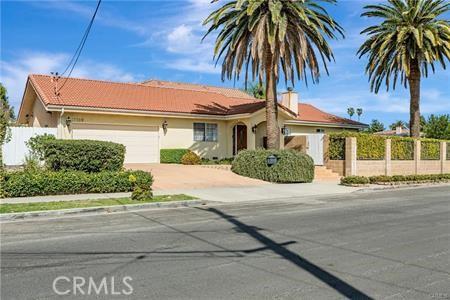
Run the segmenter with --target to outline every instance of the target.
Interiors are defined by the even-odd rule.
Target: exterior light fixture
[[[165,119],[164,122],[163,121],[162,126],[164,134],[168,133],[167,132],[168,127],[168,123]]]
[[[284,125],[281,129],[281,133],[285,136],[289,136],[290,135],[290,131],[289,128],[288,128]]]
[[[277,156],[276,156],[272,154],[270,155],[266,158],[267,167],[268,166],[270,167],[276,164],[278,160]]]
[[[257,125],[255,125],[252,127],[252,131],[255,135],[257,130]]]
[[[68,116],[65,121],[65,122],[68,128],[69,126],[70,128],[70,126],[72,122],[72,121],[70,117],[71,116]]]

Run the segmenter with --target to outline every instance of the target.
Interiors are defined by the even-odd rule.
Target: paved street
[[[270,201],[212,205],[193,208],[158,210],[84,217],[76,217],[2,224],[1,241],[1,299],[59,299],[53,288],[55,277],[66,276],[55,284],[58,292],[68,292],[64,299],[93,299],[97,295],[88,296],[87,282],[91,280],[97,284],[106,276],[108,296],[102,289],[99,298],[106,299],[303,299],[450,299],[450,186],[373,192],[358,192],[342,195],[322,196],[299,202],[294,198],[274,199]],[[131,297],[125,294],[130,291],[123,281],[127,276],[132,287]],[[73,286],[73,282],[78,284],[85,279],[86,285]],[[113,288],[122,295],[111,296]]]

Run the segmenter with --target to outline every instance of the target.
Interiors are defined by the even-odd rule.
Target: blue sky
[[[215,68],[212,59],[213,37],[200,41],[205,29],[201,24],[213,7],[209,0],[169,1],[103,1],[96,20],[73,76],[122,81],[140,81],[151,78],[234,87],[232,82],[220,80],[220,66]],[[76,48],[96,5],[96,1],[1,1],[1,69],[0,80],[8,88],[10,100],[15,107],[19,107],[27,74],[32,73],[48,74],[52,71],[63,71]],[[361,18],[362,7],[369,1],[339,1],[336,6],[328,6],[329,11],[346,30],[346,39],[332,42],[336,61],[330,64],[330,76],[323,75],[319,84],[306,86],[301,82],[296,84],[295,90],[299,92],[300,101],[313,104],[326,111],[345,116],[347,107],[363,108],[364,112],[361,120],[367,123],[372,119],[379,119],[387,125],[396,120],[409,120],[409,92],[401,87],[393,92],[381,91],[378,95],[371,93],[364,70],[366,59],[357,59],[356,52],[364,37],[358,33],[373,21]],[[450,113],[450,71],[438,68],[436,73],[422,82],[422,111],[424,115]],[[237,82],[234,86],[238,88],[243,87],[243,82]],[[278,90],[283,90],[287,87],[281,82]]]

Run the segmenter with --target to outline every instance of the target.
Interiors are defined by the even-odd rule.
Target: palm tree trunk
[[[410,137],[420,138],[420,80],[421,76],[420,69],[418,61],[414,59],[410,63],[410,73],[408,77],[410,96]]]
[[[278,109],[276,95],[276,83],[274,77],[272,66],[268,66],[266,69],[266,116],[267,148],[270,149],[280,149],[280,130],[278,126]],[[267,60],[271,62],[271,58]]]

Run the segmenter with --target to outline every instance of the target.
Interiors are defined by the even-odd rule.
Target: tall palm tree
[[[335,31],[342,35],[343,30],[327,13],[325,9],[319,5],[319,0],[237,0],[225,4],[210,14],[204,21],[204,25],[211,24],[205,36],[216,30],[220,29],[215,45],[214,54],[217,64],[222,58],[222,80],[229,79],[239,80],[242,71],[245,75],[245,84],[251,71],[252,80],[258,78],[259,82],[265,81],[266,101],[267,145],[269,149],[279,149],[280,133],[277,117],[276,85],[280,77],[280,70],[284,74],[285,82],[289,81],[294,85],[295,79],[307,81],[307,68],[313,83],[318,82],[320,75],[319,59],[328,75],[327,62],[334,59],[332,51],[326,39],[336,39]],[[335,3],[335,0],[322,0],[322,2]]]
[[[362,31],[361,34],[368,34],[368,38],[358,50],[359,58],[367,54],[369,59],[366,69],[371,83],[371,90],[377,93],[384,80],[388,91],[393,78],[392,85],[394,89],[399,75],[405,88],[409,85],[410,97],[410,134],[414,137],[420,137],[420,81],[422,76],[427,77],[429,67],[434,73],[436,61],[445,69],[445,61],[450,59],[450,29],[449,20],[439,19],[442,14],[450,10],[450,3],[446,0],[388,0],[386,4],[365,6],[365,11],[362,16],[381,18],[382,22],[377,25],[371,26]]]

